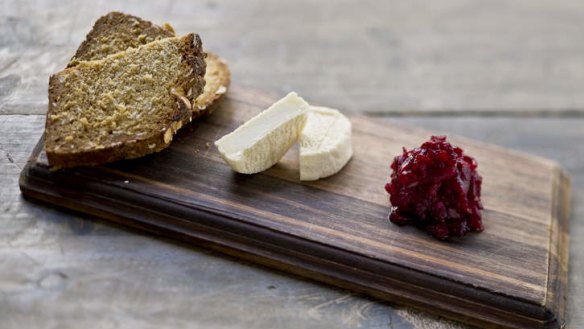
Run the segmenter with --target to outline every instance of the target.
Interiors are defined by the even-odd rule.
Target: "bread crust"
[[[203,92],[194,100],[192,108],[193,114],[193,118],[211,114],[216,109],[220,99],[225,95],[229,86],[231,78],[229,69],[224,59],[211,52],[207,52],[206,61],[207,66],[205,76],[206,83]]]
[[[186,95],[185,90],[202,90],[204,85],[205,64],[201,41],[198,35],[192,33],[180,38],[182,45],[181,50],[181,62],[191,69],[188,74],[181,74],[175,87],[170,92],[175,95],[175,107],[170,116],[152,133],[140,138],[132,138],[105,146],[101,146],[86,150],[73,150],[60,147],[53,142],[51,138],[45,138],[45,147],[49,164],[56,167],[67,167],[102,164],[124,159],[130,159],[139,157],[152,153],[160,151],[168,146],[177,130],[181,128],[183,124],[191,120],[191,105],[184,102]],[[51,122],[48,116],[58,113],[58,109],[54,107],[62,93],[68,92],[61,80],[66,71],[77,70],[77,67],[71,67],[50,77],[49,84],[49,105],[45,130],[48,135]],[[82,65],[91,65],[91,63],[103,63],[105,59],[89,62]],[[126,52],[122,52],[110,56],[124,56]],[[134,51],[140,51],[139,47]]]

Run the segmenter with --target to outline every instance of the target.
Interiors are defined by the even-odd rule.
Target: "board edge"
[[[569,252],[569,224],[571,204],[571,181],[568,173],[558,165],[555,166],[553,174],[552,207],[549,248],[548,270],[546,292],[544,303],[546,322],[546,328],[564,328],[566,319]]]

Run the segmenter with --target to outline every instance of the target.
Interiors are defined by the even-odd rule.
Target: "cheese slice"
[[[221,156],[235,172],[246,174],[253,174],[266,170],[278,162],[298,139],[305,124],[309,105],[293,91],[267,109],[245,123],[229,134],[215,142]]]
[[[300,138],[300,179],[306,181],[315,180],[332,175],[340,171],[348,162],[353,155],[351,137],[351,121],[337,110],[323,107],[316,107],[312,106],[307,115],[307,122]]]

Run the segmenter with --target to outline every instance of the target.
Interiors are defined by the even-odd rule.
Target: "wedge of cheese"
[[[290,93],[275,103],[267,109],[245,123],[229,134],[215,142],[221,156],[235,172],[246,174],[253,174],[266,170],[278,162],[298,139],[304,127],[309,106],[306,102],[295,93]]]
[[[307,122],[300,138],[300,179],[306,181],[315,180],[332,175],[340,171],[348,162],[353,155],[351,139],[352,130],[351,121],[337,110],[323,107],[311,107],[307,115]]]

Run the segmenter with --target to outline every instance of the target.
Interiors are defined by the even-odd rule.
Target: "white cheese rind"
[[[266,170],[278,162],[298,139],[304,127],[309,106],[306,102],[295,93],[290,93],[275,103],[267,109],[242,125],[234,131],[215,142],[221,156],[235,172],[246,174],[253,174]]]
[[[311,181],[330,176],[340,171],[348,162],[353,155],[351,138],[352,134],[352,129],[351,122],[343,114],[336,110],[323,107],[310,107],[307,117],[307,122],[301,135],[300,140],[300,179],[304,181]]]

